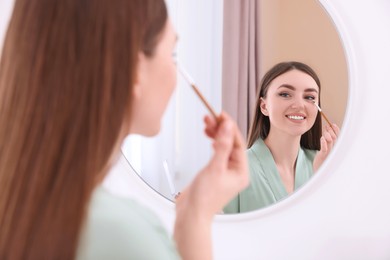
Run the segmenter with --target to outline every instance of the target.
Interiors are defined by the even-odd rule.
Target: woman
[[[321,116],[314,103],[320,104],[320,81],[317,75],[308,65],[298,62],[282,62],[270,69],[263,77],[259,91],[254,117],[250,131],[247,154],[249,163],[250,179],[250,186],[236,196],[224,209],[224,213],[237,213],[255,210],[277,202],[290,194],[308,181],[313,174],[321,165],[331,150],[339,133],[338,125],[326,126],[322,134]]]
[[[118,198],[106,191],[100,184],[117,157],[121,143],[130,132],[150,136],[158,133],[162,115],[176,82],[176,68],[171,56],[177,37],[167,15],[164,0],[97,0],[93,1],[77,0],[16,0],[4,46],[0,68],[0,259],[177,259],[208,259],[212,257],[210,228],[213,216],[236,194],[249,183],[244,143],[235,125],[229,117],[222,113],[218,125],[212,117],[206,117],[206,134],[213,139],[214,156],[177,201],[177,215],[174,232],[176,244],[169,238],[156,217],[134,201]]]

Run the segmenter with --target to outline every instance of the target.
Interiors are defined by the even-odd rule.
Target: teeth
[[[302,116],[287,116],[288,118],[296,120],[302,120],[305,118]]]

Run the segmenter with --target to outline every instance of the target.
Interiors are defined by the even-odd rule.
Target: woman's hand
[[[321,146],[320,151],[318,151],[314,159],[313,164],[313,168],[314,172],[316,172],[325,160],[332,149],[336,141],[340,131],[339,127],[335,124],[332,124],[332,127],[331,127],[327,125],[320,140]]]
[[[213,139],[214,154],[209,162],[198,174],[190,185],[183,191],[180,194],[176,201],[176,211],[175,236],[178,249],[183,259],[210,259],[212,255],[211,251],[211,225],[213,217],[217,213],[235,196],[249,184],[248,164],[245,152],[246,148],[245,143],[236,125],[227,114],[222,113],[217,120],[209,116],[205,117],[205,122],[206,126],[205,131],[208,136]]]
[[[218,123],[213,117],[205,116],[205,122],[206,126],[205,131],[208,136],[213,139],[214,154],[208,164],[195,178],[188,188],[182,192],[176,202],[178,209],[184,203],[190,203],[184,207],[191,207],[191,211],[199,211],[198,213],[211,218],[217,213],[235,196],[244,188],[249,184],[248,165],[245,150],[245,144],[236,124],[231,119],[227,114],[222,113],[218,119]]]

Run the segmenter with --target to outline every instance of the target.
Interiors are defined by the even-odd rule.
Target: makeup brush
[[[178,65],[180,64],[176,63],[178,69],[181,74],[185,79],[191,86],[195,92],[209,111],[215,119],[218,124],[220,121],[219,117],[217,115],[210,105],[204,97],[196,86],[194,82],[194,81],[184,69],[184,68],[180,66]],[[234,140],[235,145],[238,145],[238,139],[237,135]]]
[[[331,127],[334,132],[335,132],[335,131],[331,123],[322,110],[317,103],[313,100],[312,103],[313,101],[313,103],[317,108],[320,113],[326,121],[330,127]]]
[[[177,64],[177,67],[179,71],[184,78],[191,86],[197,95],[201,100],[206,107],[218,123],[219,120],[217,115],[210,105],[199,90],[196,86],[194,82],[194,81],[184,69],[185,68],[183,68]]]

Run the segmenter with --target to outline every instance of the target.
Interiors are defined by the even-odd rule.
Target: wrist
[[[176,222],[180,222],[197,224],[202,225],[211,225],[211,224],[213,220],[214,216],[215,215],[210,213],[206,210],[196,206],[192,203],[187,203],[183,201],[177,201],[176,204]]]

